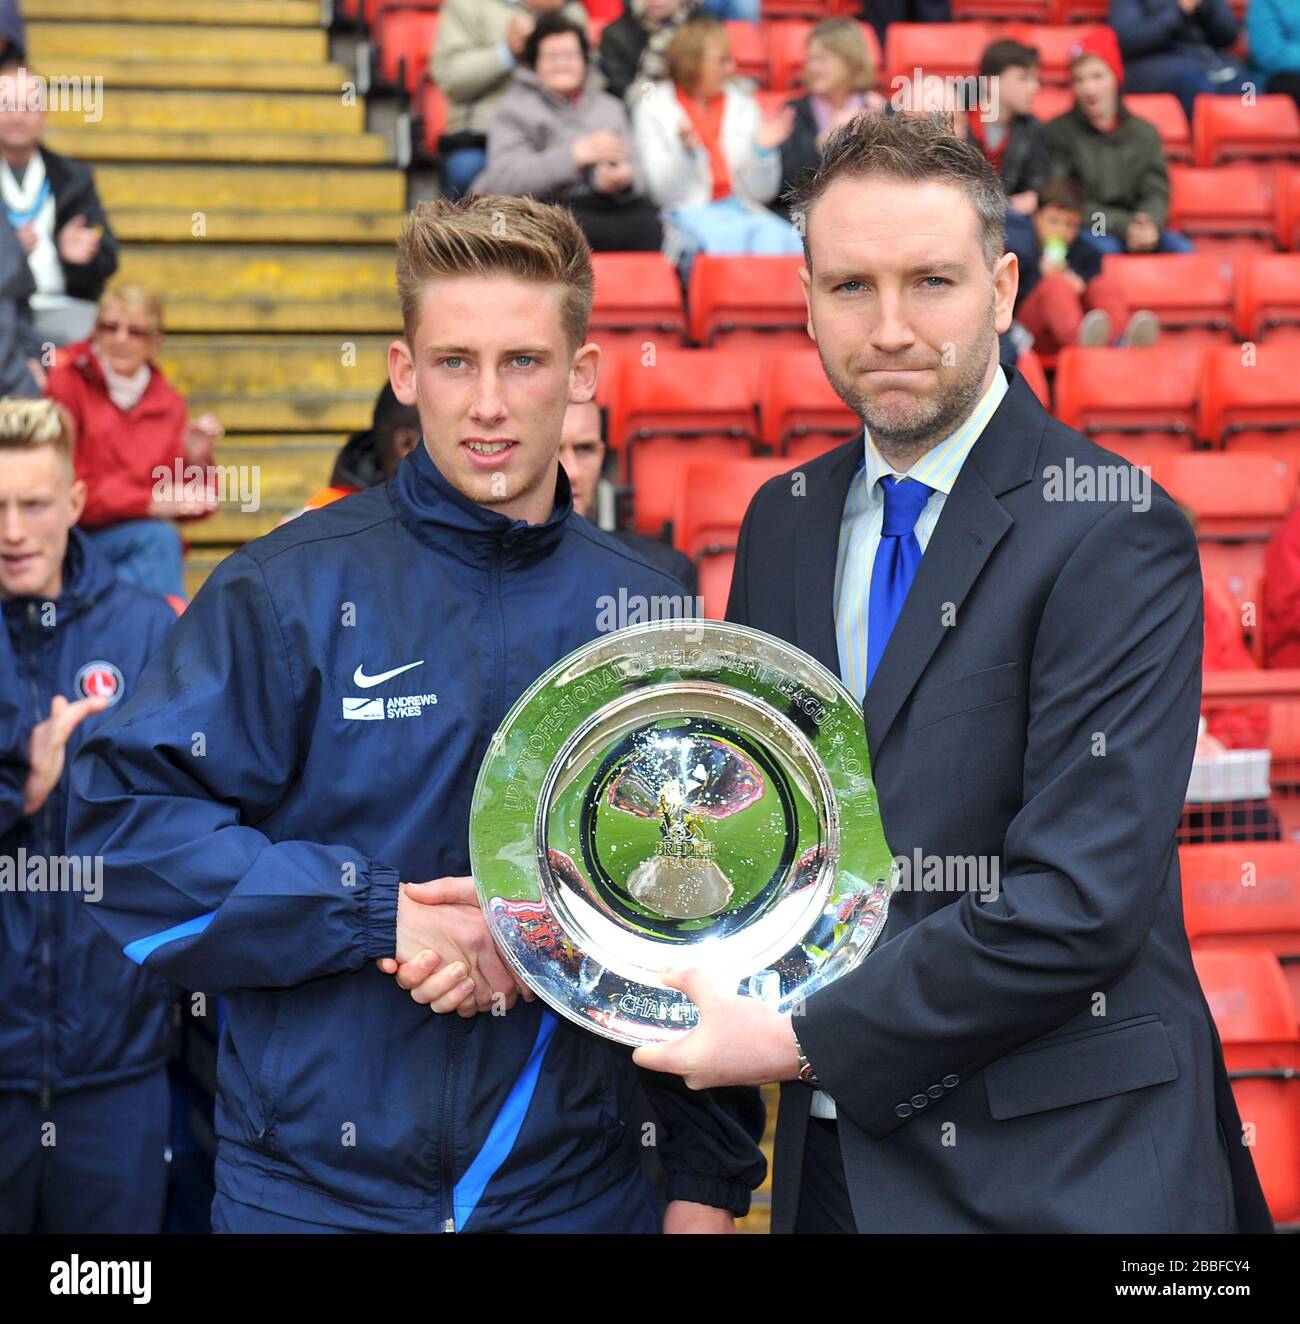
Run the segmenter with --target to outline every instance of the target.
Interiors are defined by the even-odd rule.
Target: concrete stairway
[[[52,111],[47,138],[51,147],[89,162],[123,251],[118,277],[159,289],[165,297],[167,335],[159,361],[196,412],[213,411],[228,430],[215,458],[218,465],[257,466],[262,508],[244,512],[231,500],[210,520],[188,525],[187,588],[193,593],[214,564],[241,542],[264,532],[328,480],[334,456],[348,432],[368,425],[374,399],[384,380],[387,339],[400,329],[391,248],[406,210],[406,183],[385,136],[365,130],[365,111],[345,66],[332,61],[318,0],[24,0],[32,68],[46,77],[84,79],[81,107]]]

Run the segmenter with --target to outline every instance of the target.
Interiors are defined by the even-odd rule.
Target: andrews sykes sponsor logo
[[[343,696],[342,701],[342,715],[345,720],[369,721],[420,716],[426,706],[436,705],[438,701],[436,693],[387,696]],[[377,673],[367,674],[363,665],[358,665],[352,676],[352,682],[357,688],[366,690],[375,688],[424,664],[420,660]]]

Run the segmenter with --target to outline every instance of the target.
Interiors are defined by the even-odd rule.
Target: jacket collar
[[[81,529],[73,527],[70,531],[67,551],[63,562],[62,587],[59,597],[55,600],[54,629],[66,626],[71,620],[87,611],[98,600],[110,592],[117,582],[111,564]],[[30,604],[45,601],[35,597],[17,597],[3,602],[3,614],[12,628],[20,624]]]
[[[945,635],[953,611],[958,611],[995,547],[1015,521],[998,498],[1032,480],[1047,415],[1016,368],[1000,365],[1008,380],[1008,389],[961,467],[865,699],[866,728],[873,761],[898,714]],[[840,670],[833,609],[834,578],[840,526],[849,486],[863,449],[860,435],[831,453],[827,468],[815,482],[810,473],[804,506],[796,530],[794,581],[804,586],[796,600],[796,643],[838,675]]]
[[[91,340],[87,339],[68,345],[59,355],[87,382],[95,387],[103,396],[105,400],[110,400],[108,384],[92,347]],[[168,405],[170,394],[163,376],[154,363],[150,361],[150,375],[142,396],[132,409],[125,412],[128,417],[138,417],[163,412]]]
[[[421,544],[450,555],[468,565],[482,567],[501,557],[510,565],[523,565],[548,555],[561,541],[573,510],[571,486],[562,465],[557,465],[555,505],[548,519],[536,525],[513,519],[467,498],[446,480],[421,442],[403,461],[388,490],[398,520]]]

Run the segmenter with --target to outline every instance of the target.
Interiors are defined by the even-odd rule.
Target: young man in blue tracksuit
[[[565,408],[594,394],[599,350],[584,343],[592,289],[589,249],[568,213],[527,199],[485,198],[417,207],[399,240],[398,278],[406,335],[390,348],[390,378],[399,400],[418,405],[424,439],[390,482],[307,514],[230,556],[195,599],[137,692],[83,750],[74,769],[73,826],[81,843],[106,855],[106,896],[95,917],[134,961],[228,1002],[218,1070],[215,1230],[655,1231],[661,1222],[639,1158],[653,1140],[666,1176],[666,1230],[728,1229],[765,1171],[753,1134],[763,1111],[754,1092],[714,1098],[633,1066],[628,1051],[562,1020],[515,989],[475,904],[465,904],[470,794],[488,742],[514,700],[545,668],[597,634],[601,609],[623,592],[661,599],[681,587],[572,513],[570,487],[556,460]],[[638,1082],[658,1119],[653,1130],[631,1124]]]
[[[172,989],[164,979],[127,961],[87,915],[99,903],[103,872],[65,839],[68,766],[78,746],[134,687],[149,657],[157,651],[175,616],[165,600],[116,581],[108,563],[73,526],[84,502],[84,484],[73,479],[71,421],[53,401],[0,401],[0,902],[0,1206],[0,1232],[159,1232],[164,1206],[169,1097],[165,1066],[170,1042]]]

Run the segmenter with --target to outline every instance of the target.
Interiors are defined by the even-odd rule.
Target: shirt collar
[[[864,456],[860,466],[869,491],[876,500],[879,480],[886,475],[917,480],[946,496],[950,493],[964,461],[1008,390],[1006,375],[999,366],[990,385],[970,414],[948,437],[927,452],[904,474],[897,470],[881,455],[871,438],[868,430],[864,428]]]

